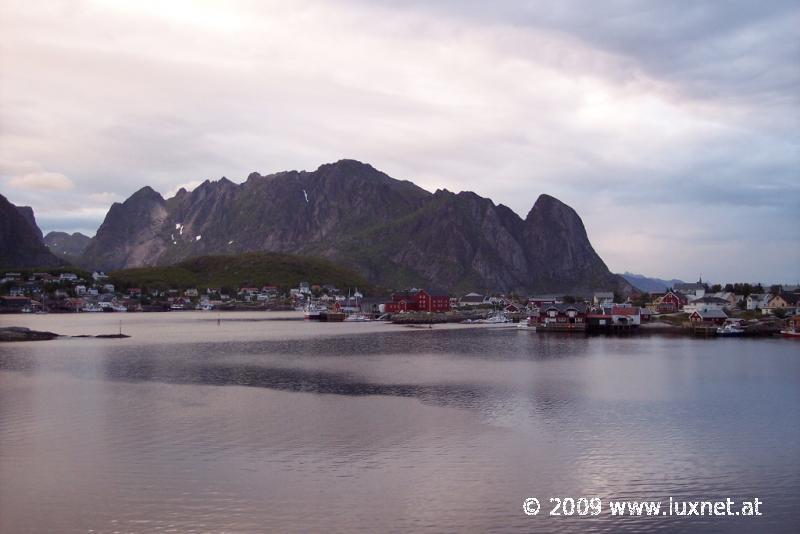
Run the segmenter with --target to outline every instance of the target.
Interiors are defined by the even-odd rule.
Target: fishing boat
[[[322,312],[327,312],[327,308],[323,305],[318,305],[310,301],[306,306],[304,310],[304,318],[311,320],[320,320]]]
[[[509,323],[513,321],[504,313],[496,313],[491,315],[485,319],[476,320],[474,322],[482,324],[493,324],[493,325]]]
[[[782,336],[788,338],[800,339],[800,316],[795,316],[787,319],[787,328],[780,331]]]
[[[747,332],[743,329],[733,324],[728,323],[721,327],[717,328],[717,336],[724,337],[736,337],[743,336]]]

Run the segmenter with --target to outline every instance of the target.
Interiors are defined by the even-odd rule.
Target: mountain
[[[41,231],[36,224],[33,211],[30,207],[18,207],[8,201],[4,196],[0,194],[0,266],[5,268],[46,267],[53,267],[60,266],[65,263],[52,254],[43,243]]]
[[[623,279],[610,272],[590,244],[578,213],[551,196],[541,195],[524,221],[510,209],[470,192],[453,193],[443,189],[431,193],[407,181],[396,180],[360,161],[346,160],[320,166],[315,172],[291,171],[263,176],[254,172],[240,186],[224,178],[215,182],[207,181],[190,192],[183,189],[167,200],[147,186],[122,203],[114,203],[80,261],[88,268],[114,269],[172,264],[192,256],[268,251],[324,257],[363,274],[370,282],[384,287],[431,286],[453,290],[588,293],[599,289],[626,292],[633,288]]]
[[[57,256],[73,261],[79,258],[83,253],[90,242],[91,238],[79,232],[69,234],[65,232],[51,231],[43,238],[43,241],[50,251]]]
[[[621,276],[637,289],[643,292],[650,293],[654,293],[663,292],[679,283],[683,283],[683,281],[677,279],[667,280],[656,278],[652,278],[639,274],[634,274],[629,272],[625,272]]]
[[[29,206],[15,206],[15,207],[19,214],[23,216],[23,217],[33,229],[37,236],[40,241],[43,239],[42,231],[40,229],[36,221],[33,209]]]
[[[340,267],[327,260],[285,254],[262,252],[255,252],[236,255],[205,256],[187,259],[175,265],[159,267],[144,267],[119,270],[112,273],[110,280],[119,287],[174,288],[178,289],[195,288],[219,288],[262,287],[266,285],[274,285],[283,288],[297,287],[301,281],[324,284],[330,283],[340,288],[357,288],[369,290],[373,289],[367,281],[357,273]]]

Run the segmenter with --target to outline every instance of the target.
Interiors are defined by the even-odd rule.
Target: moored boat
[[[730,323],[716,329],[717,336],[724,337],[734,337],[743,336],[746,332],[744,329]]]
[[[344,321],[349,322],[368,322],[373,320],[365,314],[361,313],[354,313],[347,315],[344,319]]]
[[[787,338],[800,339],[800,316],[795,316],[790,318],[786,320],[787,328],[780,331],[781,335]]]
[[[319,305],[312,303],[308,303],[304,310],[304,318],[312,320],[320,320],[322,313],[327,311],[327,307]]]

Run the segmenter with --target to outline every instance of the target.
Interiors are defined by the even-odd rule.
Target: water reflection
[[[768,340],[701,343],[685,339],[540,336],[526,332],[478,330],[452,332],[435,330],[297,339],[237,340],[148,344],[94,340],[0,346],[0,531],[213,531],[492,530],[595,531],[793,531],[794,494],[800,487],[800,369],[794,346]],[[552,495],[615,498],[761,497],[769,513],[757,523],[724,519],[626,518],[526,518],[520,508],[523,497]],[[325,502],[324,508],[309,507],[308,502]]]

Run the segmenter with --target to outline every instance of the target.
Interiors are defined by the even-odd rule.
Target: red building
[[[657,311],[660,313],[673,313],[682,310],[683,307],[689,300],[681,293],[677,291],[668,291],[657,305]]]
[[[693,323],[709,323],[717,325],[722,325],[726,322],[728,318],[726,313],[719,309],[703,309],[694,311],[689,317],[689,320]]]
[[[539,308],[539,314],[529,317],[529,326],[537,326],[537,331],[585,331],[587,327],[588,307],[583,304],[560,304],[554,304],[546,305]]]
[[[385,304],[385,311],[388,313],[395,313],[407,311],[438,312],[446,312],[450,310],[450,299],[449,295],[443,292],[434,291],[418,290],[419,291],[392,293],[392,300]]]

